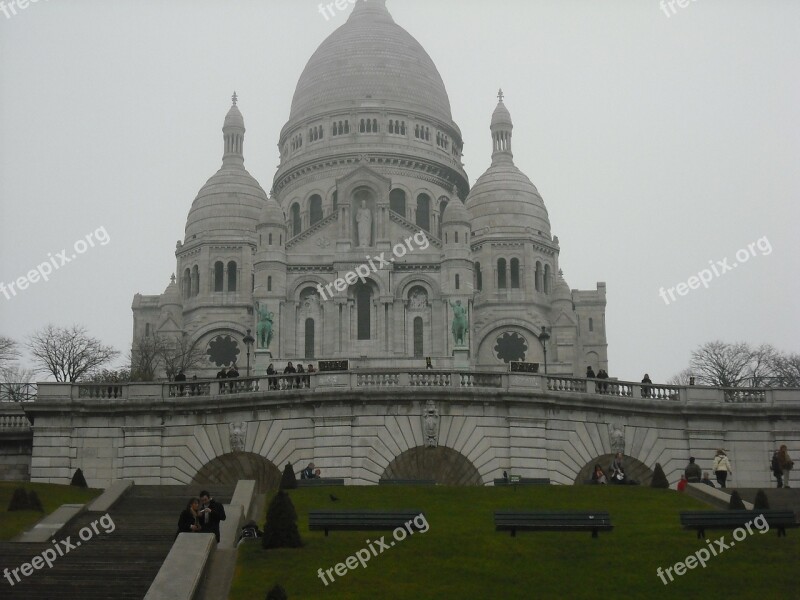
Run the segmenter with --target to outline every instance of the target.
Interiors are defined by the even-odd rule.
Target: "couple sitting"
[[[321,479],[321,471],[318,467],[316,470],[313,462],[310,462],[306,468],[301,471],[301,479]]]
[[[608,477],[600,465],[596,463],[592,477],[593,484],[604,484],[608,483],[615,484],[636,484],[635,480],[630,480],[625,473],[623,462],[623,456],[621,452],[618,452],[613,460],[609,469]]]

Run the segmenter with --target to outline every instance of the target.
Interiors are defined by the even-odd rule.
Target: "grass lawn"
[[[634,599],[669,598],[782,600],[800,598],[798,567],[800,556],[800,530],[789,530],[786,538],[778,538],[774,531],[750,536],[708,561],[706,568],[697,567],[665,586],[656,575],[657,567],[667,568],[707,545],[692,532],[680,529],[678,511],[710,508],[676,491],[634,487],[540,486],[513,488],[467,488],[392,486],[357,486],[342,488],[304,488],[289,492],[299,516],[298,526],[305,545],[302,549],[262,550],[258,541],[240,546],[231,600],[261,600],[276,582],[284,586],[290,599],[481,599]],[[319,568],[327,570],[383,535],[387,544],[394,539],[391,532],[331,532],[327,539],[322,532],[308,532],[308,510],[317,509],[423,509],[430,527],[426,534],[418,532],[351,571],[325,586],[316,573]],[[593,540],[590,533],[518,533],[516,537],[494,531],[492,514],[495,509],[608,510],[615,528]],[[709,531],[707,539],[732,541],[731,532]],[[334,504],[327,496],[332,492],[341,499]]]
[[[49,514],[63,504],[84,504],[98,496],[103,491],[98,489],[84,489],[67,485],[21,482],[0,482],[0,541],[7,541],[29,528],[42,518],[45,514]],[[41,500],[45,513],[34,511],[21,511],[7,512],[8,505],[15,489],[20,486],[29,491],[34,489]]]

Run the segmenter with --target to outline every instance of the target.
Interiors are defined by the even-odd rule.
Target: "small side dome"
[[[441,219],[442,225],[445,225],[453,223],[461,223],[469,225],[471,219],[468,211],[460,199],[456,198],[447,204],[447,205]]]
[[[259,226],[270,225],[274,225],[285,226],[285,215],[275,199],[271,196],[263,206],[259,218]]]
[[[159,307],[170,305],[182,305],[180,291],[176,282],[176,278],[174,274],[171,275],[170,282],[162,294],[159,299]]]
[[[563,271],[559,270],[557,278],[554,287],[552,298],[552,303],[561,302],[567,302],[572,304],[572,297],[570,288],[563,276]]]

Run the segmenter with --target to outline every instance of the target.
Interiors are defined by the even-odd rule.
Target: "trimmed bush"
[[[729,510],[745,510],[746,508],[738,492],[739,491],[734,490],[730,497]]]
[[[23,487],[20,487],[15,489],[12,496],[7,511],[11,511],[30,510],[30,506],[28,494]]]
[[[281,585],[277,584],[267,593],[266,600],[288,600],[288,597],[284,588]]]
[[[72,478],[70,485],[83,488],[88,488],[88,485],[83,474],[81,469],[78,468]]]
[[[663,470],[663,469],[658,462],[655,467],[654,472],[650,486],[653,488],[665,489],[669,489],[669,483]]]
[[[764,490],[759,489],[755,497],[754,502],[754,510],[769,510],[770,508],[768,499]]]
[[[41,512],[44,512],[44,509],[38,495],[35,490],[30,490],[28,493],[28,499],[29,509]]]
[[[287,462],[282,475],[280,486],[279,490],[291,489],[295,489],[298,487],[297,483],[297,479],[291,463]]]
[[[287,547],[291,548],[302,547],[302,542],[297,525],[297,514],[289,496],[284,490],[279,490],[275,497],[271,501],[267,510],[266,519],[262,544],[264,549]]]

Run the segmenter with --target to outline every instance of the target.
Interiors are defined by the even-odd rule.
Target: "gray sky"
[[[798,295],[798,164],[800,160],[799,2],[793,1],[696,0],[667,17],[656,0],[603,1],[523,0],[388,0],[394,19],[422,43],[437,65],[449,93],[453,115],[465,138],[465,164],[472,184],[490,164],[489,120],[501,85],[513,118],[515,162],[540,189],[561,245],[560,265],[571,288],[593,289],[598,280],[608,284],[607,325],[611,376],[639,380],[646,370],[658,382],[686,367],[691,349],[708,340],[768,342],[785,351],[800,352],[800,323],[792,302]],[[221,165],[223,120],[235,88],[246,123],[245,166],[268,191],[278,162],[277,137],[287,118],[296,82],[313,50],[350,15],[352,4],[326,21],[313,0],[68,0],[39,0],[0,21],[0,281],[8,284],[66,248],[102,227],[85,252],[9,300],[0,294],[0,333],[20,340],[49,321],[62,325],[79,323],[126,355],[131,339],[133,293],[162,293],[175,269],[175,242],[183,237],[186,216],[197,191]],[[658,294],[712,266],[719,272],[708,284],[666,303]],[[727,272],[717,262],[737,263],[736,252],[760,241],[746,261]]]

